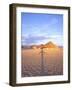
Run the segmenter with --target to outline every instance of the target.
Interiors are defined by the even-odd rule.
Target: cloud
[[[30,37],[26,37],[24,40],[22,37],[22,42],[24,42],[26,44],[30,44],[34,43],[34,44],[38,43],[38,42],[46,39],[46,37],[42,36],[28,36]]]
[[[40,44],[45,43],[46,43],[51,40],[51,41],[62,40],[63,37],[60,35],[55,35],[49,36],[39,35],[35,36],[31,35],[27,35],[29,36],[24,37],[26,36],[22,37],[22,44],[25,45]]]

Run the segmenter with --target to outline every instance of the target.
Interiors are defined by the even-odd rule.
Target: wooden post
[[[41,47],[41,75],[45,74],[44,73],[44,56],[43,53],[44,55],[43,47]]]

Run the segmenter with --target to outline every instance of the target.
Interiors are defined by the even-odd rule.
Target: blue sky
[[[63,15],[61,14],[48,14],[34,13],[26,13],[22,12],[21,15],[21,34],[22,32],[21,37],[22,37],[21,40],[22,45],[32,45],[36,44],[36,45],[48,43],[50,41],[51,41],[59,46],[63,46]]]

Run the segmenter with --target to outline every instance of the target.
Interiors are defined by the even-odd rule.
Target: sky
[[[45,44],[49,42],[50,41],[58,45],[59,46],[63,46],[63,15],[61,14],[48,14],[34,13],[26,13],[22,12],[21,15],[21,44],[24,45],[34,45]]]

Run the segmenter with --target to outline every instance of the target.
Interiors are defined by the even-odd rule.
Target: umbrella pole
[[[45,74],[44,73],[44,57],[43,52],[44,54],[43,48],[41,48],[41,75]]]

